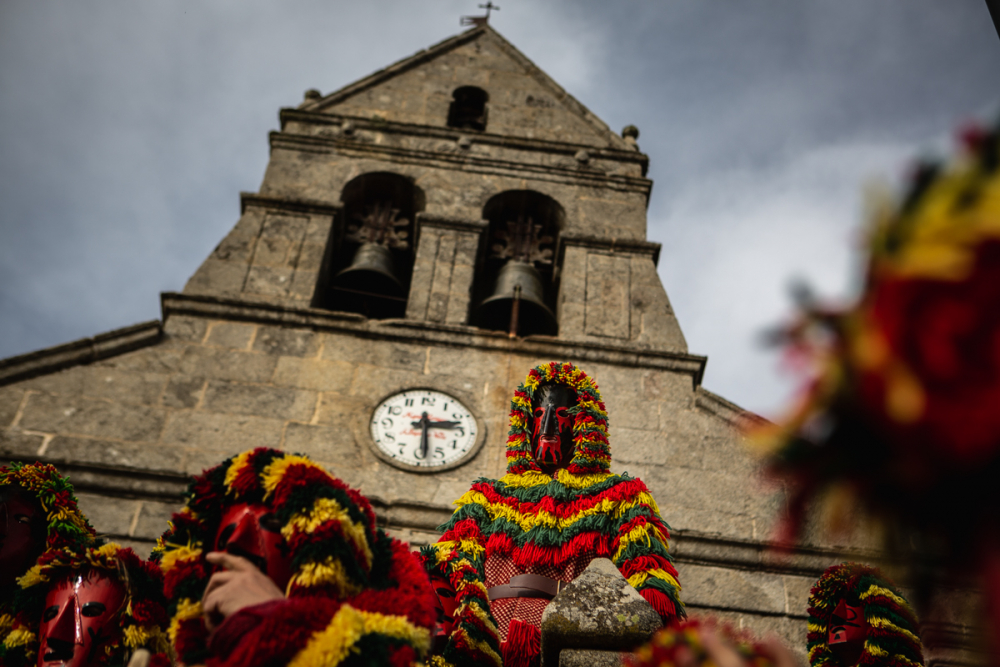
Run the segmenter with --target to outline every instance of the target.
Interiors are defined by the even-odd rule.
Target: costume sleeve
[[[392,540],[388,577],[392,585],[382,588],[368,588],[342,600],[316,595],[289,598],[271,606],[267,603],[248,610],[259,617],[259,621],[235,641],[230,653],[226,657],[217,656],[208,661],[209,667],[263,667],[276,664],[286,664],[299,667],[346,665],[350,664],[395,667],[412,664],[428,653],[435,614],[427,577],[420,564],[403,543]],[[222,625],[221,630],[239,614],[235,614]]]
[[[628,581],[658,612],[665,623],[687,616],[681,598],[677,571],[668,552],[668,528],[659,516],[655,503],[643,484],[639,482],[641,488],[621,517],[615,542],[613,561]]]
[[[442,579],[448,582],[455,593],[454,604],[453,625],[443,649],[431,658],[430,663],[438,667],[459,667],[487,665],[501,666],[499,634],[496,623],[491,614],[485,585],[484,556],[485,548],[476,513],[483,509],[475,504],[460,507],[446,526],[442,537],[436,544],[423,548],[421,555],[425,567],[434,579]]]

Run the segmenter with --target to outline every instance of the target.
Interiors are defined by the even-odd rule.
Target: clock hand
[[[431,421],[427,423],[430,428],[449,429],[454,429],[460,426],[462,424],[460,422],[448,421]]]
[[[419,422],[413,422],[414,427],[418,425],[421,427],[421,445],[420,443],[421,458],[426,459],[429,447],[428,436],[428,427],[430,423],[427,412],[423,412]]]

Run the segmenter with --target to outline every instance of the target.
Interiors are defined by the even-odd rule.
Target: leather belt
[[[488,590],[489,600],[520,597],[525,598],[538,598],[553,599],[567,584],[542,575],[532,574],[523,574],[512,577],[509,583],[493,587]]]

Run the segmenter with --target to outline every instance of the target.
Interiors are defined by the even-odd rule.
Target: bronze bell
[[[536,334],[553,335],[557,333],[556,318],[544,301],[544,290],[541,276],[533,264],[510,259],[500,270],[495,282],[492,296],[482,301],[473,314],[472,323],[479,327],[496,330],[509,331],[511,335],[526,336]]]
[[[358,312],[373,318],[380,318],[401,316],[405,310],[406,290],[395,275],[393,257],[390,249],[380,244],[368,242],[361,245],[355,253],[350,266],[339,272],[334,278],[331,285],[334,309]]]

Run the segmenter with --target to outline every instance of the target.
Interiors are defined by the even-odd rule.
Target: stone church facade
[[[739,433],[739,426],[757,418],[700,386],[707,358],[690,353],[656,270],[660,246],[646,240],[646,209],[652,184],[633,129],[616,134],[487,25],[467,31],[326,96],[309,90],[302,105],[281,111],[281,130],[270,134],[271,159],[258,193],[243,193],[239,220],[179,293],[162,294],[162,319],[0,362],[0,457],[51,462],[70,475],[98,532],[147,553],[180,501],[188,476],[249,447],[265,446],[305,453],[370,497],[384,527],[415,545],[427,544],[475,477],[503,475],[509,397],[531,367],[552,360],[573,362],[598,379],[609,413],[612,468],[644,479],[673,531],[671,543],[689,613],[713,613],[760,632],[774,630],[800,651],[804,646],[808,589],[824,568],[843,559],[877,560],[871,541],[852,534],[836,542],[814,530],[804,545],[782,561],[769,556],[765,546],[785,497],[780,489],[763,487]],[[397,463],[372,440],[372,413],[388,396],[412,389],[439,391],[460,401],[476,419],[480,437],[456,465],[418,470]],[[518,336],[479,307],[497,295],[504,318],[514,302],[496,291],[499,275],[516,259],[538,280],[520,291]],[[928,651],[929,663],[967,664],[968,626],[956,621],[937,624],[938,648]],[[385,281],[358,269],[359,249],[379,244]],[[537,312],[554,320],[535,328]]]

